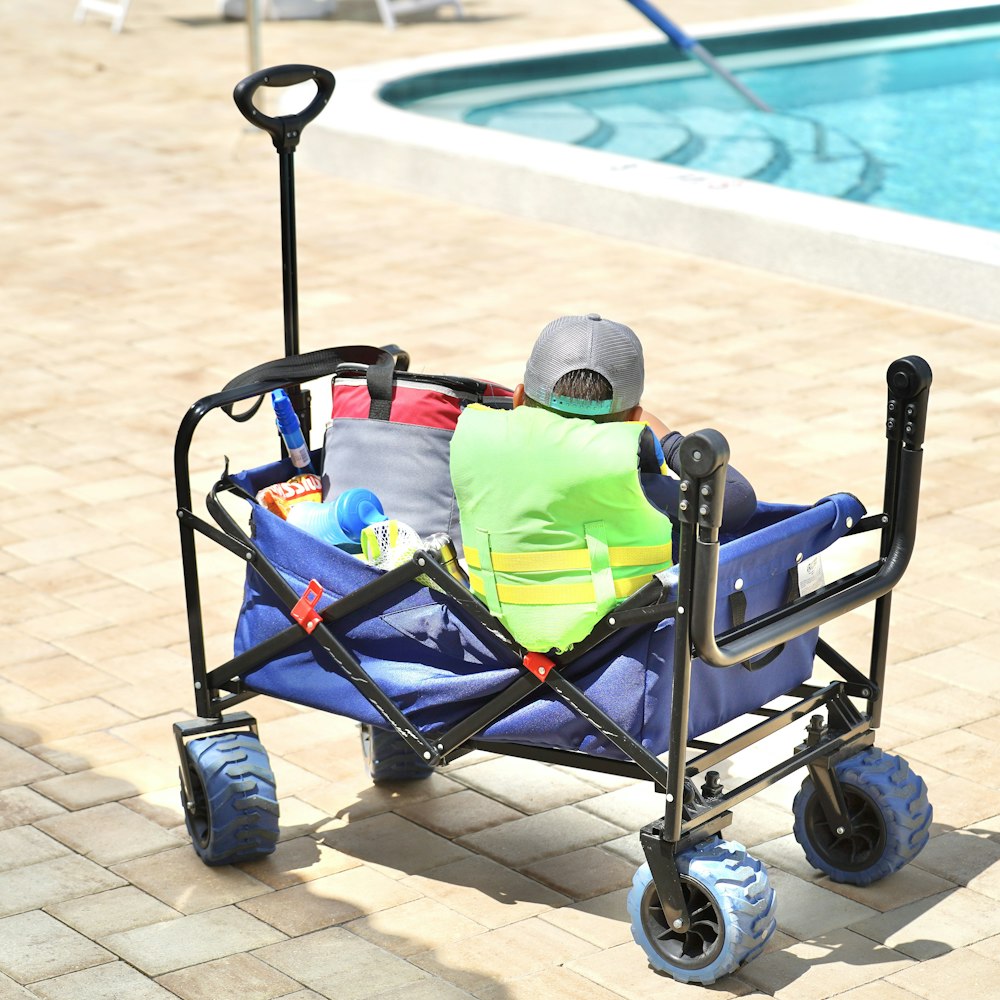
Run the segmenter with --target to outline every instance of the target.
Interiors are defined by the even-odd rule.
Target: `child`
[[[641,407],[644,373],[642,346],[629,327],[591,314],[558,318],[543,329],[528,359],[523,383],[516,388],[511,412],[470,405],[461,415],[451,446],[451,467],[472,586],[520,644],[535,651],[564,650],[584,638],[605,613],[671,564],[670,515],[676,508],[676,482],[663,475],[668,468],[677,473],[681,436]],[[757,507],[752,488],[739,473],[729,469],[722,522],[730,532],[743,525]]]

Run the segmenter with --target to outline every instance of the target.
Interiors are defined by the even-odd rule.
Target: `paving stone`
[[[184,810],[180,798],[179,784],[177,789],[163,789],[119,800],[122,805],[162,827],[175,832],[180,836],[189,837],[186,831]]]
[[[0,788],[6,789],[53,776],[61,773],[55,768],[4,739],[0,739]],[[25,738],[31,740],[31,734],[26,728],[18,731]]]
[[[631,942],[599,951],[567,963],[568,970],[628,1000],[681,1000],[689,996],[694,987],[681,984],[666,976],[655,972],[650,968],[645,954],[639,946]],[[752,988],[730,975],[718,981],[710,989],[713,1000],[726,1000],[751,994]]]
[[[101,940],[101,944],[147,975],[155,976],[258,948],[284,940],[284,935],[235,907],[227,906],[212,910],[111,934]]]
[[[529,919],[485,932],[475,937],[437,946],[433,950],[410,957],[413,963],[440,978],[470,991],[494,982],[522,977],[543,970],[548,963],[560,964],[593,952],[595,947],[579,938],[537,918]]]
[[[523,868],[524,873],[563,894],[577,900],[586,899],[606,894],[614,890],[631,885],[635,867],[627,860],[596,847],[588,847],[577,851],[536,862]]]
[[[778,925],[781,930],[799,940],[808,940],[877,915],[876,911],[844,897],[827,891],[819,886],[777,869],[769,870],[769,880],[778,897]]]
[[[970,945],[967,950],[974,952],[994,960],[1000,960],[1000,935],[986,938]]]
[[[0,872],[26,867],[41,862],[64,856],[70,853],[67,848],[44,833],[30,826],[20,826],[0,832]]]
[[[38,827],[77,852],[105,866],[142,856],[153,854],[178,846],[179,838],[141,816],[117,803],[110,803],[40,821]]]
[[[131,717],[99,698],[91,697],[46,707],[22,714],[19,723],[15,724],[0,720],[0,737],[22,747],[54,739],[96,731],[128,721]]]
[[[630,833],[606,842],[602,844],[602,849],[623,859],[633,868],[633,872],[646,861],[639,837],[634,833]]]
[[[455,773],[455,778],[462,783],[523,813],[538,813],[596,796],[600,791],[592,785],[564,771],[557,770],[542,763],[499,757],[463,768]]]
[[[116,683],[115,679],[102,671],[70,656],[62,655],[41,660],[7,666],[2,673],[7,679],[37,694],[47,702],[83,699],[105,691]]]
[[[539,914],[552,907],[558,907],[569,902],[568,898],[486,858],[472,857],[403,880],[402,884],[439,902],[489,928],[495,928]]]
[[[554,997],[564,1000],[618,1000],[621,994],[612,992],[565,968],[557,968],[478,989],[476,995],[483,1000],[550,1000]]]
[[[410,902],[379,910],[359,919],[353,920],[346,926],[348,930],[378,946],[403,957],[428,951],[440,944],[445,944],[483,934],[483,925],[431,899],[417,898]]]
[[[128,759],[134,755],[135,751],[130,745],[108,733],[96,732],[36,744],[28,748],[31,753],[57,768],[64,773],[73,773]]]
[[[131,797],[139,793],[177,786],[177,767],[151,757],[138,757],[104,765],[100,767],[35,782],[34,788],[68,808],[75,810]]]
[[[299,991],[299,983],[250,955],[238,954],[161,976],[158,982],[183,1000],[265,1000],[292,995]]]
[[[463,790],[449,795],[399,807],[395,811],[406,818],[446,838],[453,839],[520,818],[523,814],[488,797],[472,790]]]
[[[132,886],[123,886],[118,888],[48,905],[45,910],[88,937],[97,940],[111,934],[179,917],[179,913],[161,902]]]
[[[884,980],[879,980],[856,988],[839,995],[839,1000],[911,1000],[918,995]]]
[[[933,838],[915,860],[914,864],[941,877],[963,885],[995,900],[1000,899],[1000,844],[988,838],[960,831]]]
[[[26,988],[18,984],[7,976],[0,972],[0,1000],[37,1000],[37,995],[31,992]]]
[[[326,813],[295,797],[282,797],[280,802],[279,833],[279,841],[284,842],[298,839],[315,833],[328,818]]]
[[[46,706],[46,701],[38,695],[6,680],[0,679],[0,701],[4,706],[6,715],[11,719],[17,717],[26,712],[36,710]],[[14,731],[10,730],[12,736]]]
[[[269,887],[237,868],[230,866],[208,866],[204,864],[190,845],[115,865],[113,870],[128,881],[177,910],[188,914],[223,906],[269,892]]]
[[[300,837],[295,839],[280,842],[273,853],[261,859],[240,865],[241,870],[276,890],[319,878],[360,865],[361,860],[331,848],[311,837]],[[282,818],[284,818],[284,802],[282,802]]]
[[[572,806],[567,806],[522,818],[461,838],[462,844],[512,867],[523,867],[548,857],[611,840],[621,835],[621,828]]]
[[[968,949],[960,949],[887,977],[888,981],[927,999],[946,996],[962,996],[975,997],[979,1000],[997,1000],[1000,996],[1000,962]]]
[[[303,802],[324,813],[325,819],[317,824],[312,832],[320,836],[331,830],[341,829],[352,823],[398,810],[406,806],[449,795],[461,790],[463,786],[442,774],[436,772],[429,777],[418,781],[372,784],[367,777],[360,774],[337,782],[326,781],[300,788],[296,794]]]
[[[127,997],[131,1000],[170,1000],[172,994],[123,962],[113,962],[32,984],[31,989],[42,1000],[105,1000],[110,997]]]
[[[294,712],[281,718],[268,722],[266,732],[267,745],[270,751],[282,756],[286,756],[301,751],[316,751],[320,746],[332,752],[337,748],[349,751],[349,758],[358,765],[358,771],[363,769],[360,758],[360,736],[359,725],[353,720],[312,709],[295,706]]]
[[[439,980],[424,980],[419,982],[392,989],[381,995],[380,1000],[471,1000],[472,994]]]
[[[632,940],[630,919],[627,908],[627,888],[550,910],[539,915],[541,919],[553,924],[604,949]]]
[[[261,949],[255,953],[258,958],[330,1000],[365,1000],[370,997],[382,997],[390,990],[425,979],[427,975],[408,962],[381,949],[341,928],[331,928]]]
[[[114,957],[109,952],[41,911],[36,910],[0,918],[0,939],[3,943],[0,953],[0,972],[21,984],[33,983],[111,961]]]
[[[912,959],[847,930],[838,930],[805,942],[797,942],[782,950],[764,954],[740,970],[737,977],[752,986],[783,1000],[817,1000],[878,979],[884,979],[913,965]]]
[[[994,789],[1000,788],[1000,776],[994,775],[982,767],[983,759],[988,759],[993,749],[993,741],[961,729],[938,733],[916,741],[907,743],[896,750],[913,764],[917,772],[921,770],[919,762],[925,762],[945,771]]]
[[[637,782],[579,802],[578,808],[586,812],[592,813],[610,823],[626,829],[637,830],[658,816],[662,816],[665,804],[662,793],[657,793],[651,784]]]
[[[341,853],[358,859],[375,869],[396,878],[418,873],[469,857],[469,851],[394,814],[385,814],[323,832],[323,843]]]
[[[874,917],[850,923],[850,929],[915,959],[923,961],[989,938],[1000,933],[1000,914],[995,907],[995,901],[966,889],[956,889],[938,896],[933,896]],[[977,915],[973,921],[969,919],[970,912]]]
[[[244,901],[239,906],[290,936],[296,936],[350,920],[358,916],[411,901],[419,896],[415,889],[366,866],[358,866],[345,871]]]
[[[123,885],[125,880],[86,859],[69,853],[58,857],[0,874],[0,915],[14,914],[42,907],[64,900],[90,894]]]
[[[925,870],[912,862],[899,871],[869,886],[857,886],[834,882],[811,867],[794,837],[790,835],[755,847],[753,854],[768,865],[769,872],[778,868],[832,892],[876,910],[887,911],[917,900],[953,889],[957,883]]]

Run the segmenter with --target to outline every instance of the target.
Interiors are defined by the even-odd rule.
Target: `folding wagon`
[[[587,638],[563,654],[523,649],[470,589],[446,569],[437,550],[419,548],[401,565],[384,572],[284,521],[254,500],[258,492],[295,474],[288,458],[219,478],[205,500],[209,520],[193,506],[188,458],[194,434],[205,414],[286,388],[305,420],[310,409],[301,384],[324,376],[351,380],[373,395],[388,376],[390,406],[409,361],[399,348],[350,348],[298,354],[290,160],[303,126],[321,109],[333,88],[333,76],[311,66],[265,69],[237,86],[237,104],[249,119],[269,130],[282,162],[287,357],[258,367],[193,406],[181,422],[175,449],[175,470],[197,719],[175,724],[185,816],[195,850],[210,866],[248,861],[274,851],[278,835],[278,804],[273,775],[253,716],[240,706],[261,694],[352,718],[360,723],[363,751],[374,781],[418,781],[474,749],[650,781],[664,797],[664,811],[638,833],[646,861],[637,871],[628,901],[633,933],[654,967],[683,982],[710,984],[758,955],[775,928],[775,899],[764,867],[739,844],[722,838],[738,804],[802,768],[807,772],[793,805],[793,833],[811,865],[835,881],[866,885],[898,870],[916,856],[928,839],[931,809],[923,782],[902,759],[875,747],[885,683],[891,592],[904,573],[913,547],[931,369],[917,356],[889,365],[885,433],[888,440],[883,511],[869,515],[855,497],[841,493],[809,506],[763,503],[737,536],[720,532],[728,446],[716,430],[689,435],[682,444],[674,566],[657,575],[600,620]],[[213,668],[207,662],[195,541],[200,533],[247,564],[233,658]],[[820,625],[874,602],[870,662],[860,670],[818,635]],[[797,723],[805,723],[801,744],[737,787],[725,788],[719,774],[733,757]],[[869,565],[827,584],[818,570],[820,554],[844,536],[878,531],[880,555]],[[314,101],[300,114],[268,119],[252,106],[256,89],[311,80],[318,85]],[[492,387],[459,377],[409,376],[444,389],[459,408],[470,397],[498,407],[510,402]],[[837,676],[827,684],[811,681],[816,656]],[[313,459],[335,470],[340,457],[329,442]],[[393,424],[386,423],[382,461],[392,463]],[[232,511],[235,497],[247,503],[250,529]]]

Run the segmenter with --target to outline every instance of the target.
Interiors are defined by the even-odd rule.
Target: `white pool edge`
[[[746,181],[431,118],[390,106],[377,97],[383,85],[401,77],[461,65],[643,43],[661,37],[654,31],[645,31],[477,50],[375,64],[337,72],[336,95],[303,140],[299,155],[312,167],[336,176],[568,226],[676,251],[723,260],[829,286],[1000,324],[1000,234]],[[866,17],[885,5],[868,3],[826,12],[739,22],[740,30]],[[724,25],[692,26],[691,32],[702,39],[734,30],[734,21]],[[927,3],[908,5],[908,9],[927,9]]]

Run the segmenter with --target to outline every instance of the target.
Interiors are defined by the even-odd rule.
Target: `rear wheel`
[[[690,917],[690,928],[682,933],[674,929],[664,912],[648,865],[643,865],[636,873],[628,899],[633,937],[646,953],[651,965],[682,983],[710,984],[734,971],[758,955],[776,928],[774,891],[769,884],[766,869],[738,843],[713,840],[678,855],[676,859],[685,903]]]
[[[837,882],[866,886],[899,870],[916,856],[927,842],[933,813],[924,781],[911,771],[905,759],[872,747],[834,765],[850,822],[850,831],[831,823],[823,810],[821,798],[811,778],[806,777],[793,803],[794,820],[793,832],[811,865]]]
[[[367,769],[374,783],[401,781],[411,781],[425,779],[434,773],[434,768],[425,761],[395,732],[371,725],[361,724],[361,737],[362,751]]]
[[[192,785],[192,802],[187,802],[182,794],[187,829],[196,852],[206,864],[215,866],[253,860],[273,852],[278,840],[278,806],[274,777],[267,754],[257,737],[250,732],[227,732],[192,740],[185,745]]]

